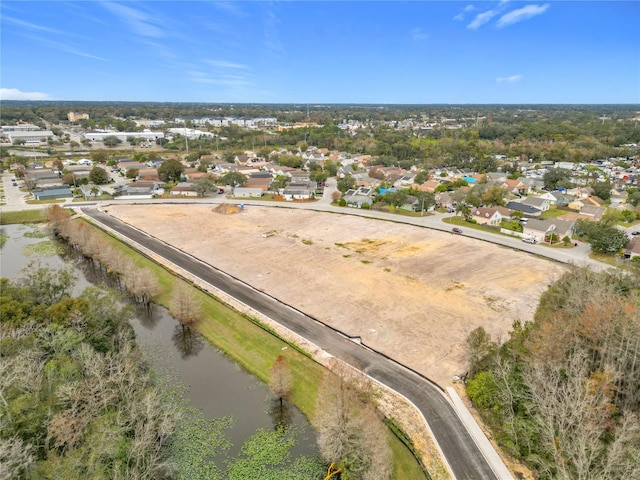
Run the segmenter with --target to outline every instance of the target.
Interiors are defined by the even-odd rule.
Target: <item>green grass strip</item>
[[[222,351],[248,371],[268,383],[270,378],[272,366],[279,355],[283,355],[291,367],[291,372],[294,379],[291,395],[291,400],[306,416],[313,417],[320,380],[324,372],[324,367],[313,360],[304,352],[283,340],[256,319],[245,315],[229,307],[213,296],[192,285],[196,289],[205,319],[197,324],[197,330],[213,345]],[[158,279],[162,292],[155,300],[158,304],[167,307],[173,290],[179,282],[188,282],[129,246],[109,233],[94,225],[108,240],[125,254],[134,260],[139,267],[152,270]],[[393,457],[393,480],[425,478],[423,468],[412,452],[398,434],[398,427],[389,430],[389,442]]]

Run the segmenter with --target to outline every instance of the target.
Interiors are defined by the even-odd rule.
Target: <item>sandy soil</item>
[[[465,338],[475,327],[482,326],[495,338],[506,338],[514,320],[531,321],[540,293],[563,272],[564,267],[529,255],[471,239],[417,227],[342,215],[275,208],[249,207],[237,214],[227,215],[214,212],[211,206],[143,205],[139,206],[109,206],[111,214],[286,302],[350,335],[362,337],[363,342],[420,372],[444,386],[451,384],[452,376],[467,371]]]

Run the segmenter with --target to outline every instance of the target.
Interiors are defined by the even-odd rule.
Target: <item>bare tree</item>
[[[202,317],[202,312],[201,303],[197,297],[195,290],[183,282],[179,282],[172,293],[170,303],[170,311],[174,318],[180,322],[185,327],[190,327],[199,321]]]
[[[289,364],[283,355],[279,355],[276,359],[271,369],[271,376],[269,384],[276,397],[274,398],[269,412],[274,420],[275,429],[286,428],[291,422],[291,412],[288,404],[286,401],[290,395],[293,384],[293,379]]]
[[[338,465],[350,477],[368,479],[383,479],[390,477],[390,452],[388,447],[385,427],[376,413],[372,404],[366,399],[367,395],[357,389],[354,382],[349,380],[345,376],[327,372],[323,378],[319,391],[314,422],[318,436],[319,448],[325,460]]]

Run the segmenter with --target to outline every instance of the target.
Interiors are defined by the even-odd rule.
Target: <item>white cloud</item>
[[[454,15],[454,20],[456,20],[460,21],[464,20],[465,14],[474,10],[476,10],[475,9],[474,5],[470,4],[465,7],[460,13],[455,16]]]
[[[0,100],[53,100],[49,94],[40,92],[23,92],[17,89],[13,88],[0,88]]]
[[[239,7],[237,2],[233,2],[229,1],[223,2],[214,1],[212,3],[215,7],[224,12],[228,13],[237,17],[243,17],[247,14]]]
[[[497,27],[500,28],[514,24],[534,17],[542,14],[547,11],[550,5],[545,3],[544,5],[528,5],[505,14],[498,20]]]
[[[47,27],[24,21],[10,16],[4,15],[3,20],[18,26],[23,27],[29,30],[50,33],[61,35],[66,35],[66,33],[59,30],[54,29]]]
[[[411,35],[413,39],[413,40],[418,41],[424,40],[428,38],[430,36],[429,35],[423,32],[421,28],[413,28],[411,31]]]
[[[237,63],[235,63],[223,60],[205,60],[205,63],[215,67],[222,68],[235,69],[239,69],[244,70],[250,68],[246,65]]]
[[[488,22],[494,17],[500,13],[495,10],[490,10],[479,14],[466,26],[470,29],[475,30],[481,26]]]
[[[498,77],[496,80],[497,83],[513,83],[521,80],[525,77],[523,75],[517,74],[519,75],[514,75],[507,77]]]
[[[159,20],[144,12],[130,7],[111,2],[103,2],[102,5],[113,14],[120,18],[122,21],[128,25],[132,32],[138,35],[147,37],[160,38],[164,36],[164,29],[152,24],[162,24]]]

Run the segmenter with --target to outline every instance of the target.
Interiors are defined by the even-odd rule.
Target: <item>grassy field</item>
[[[37,223],[42,222],[46,219],[44,210],[22,210],[24,211],[7,212],[3,212],[0,216],[0,224],[5,225],[11,224],[28,223]]]
[[[201,302],[205,319],[198,324],[197,329],[210,342],[247,370],[266,382],[269,382],[272,366],[279,355],[283,355],[289,364],[294,378],[291,401],[308,417],[313,418],[319,383],[324,371],[323,367],[305,354],[279,338],[256,320],[243,315],[227,306],[214,297],[194,287],[197,291],[198,298]],[[178,283],[186,281],[169,271],[108,234],[104,233],[105,238],[134,260],[139,267],[153,270],[163,290],[155,301],[162,305],[168,307],[171,293]],[[427,478],[417,460],[407,446],[389,428],[388,435],[393,457],[393,478],[398,480]]]

